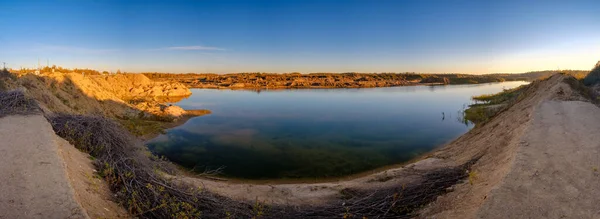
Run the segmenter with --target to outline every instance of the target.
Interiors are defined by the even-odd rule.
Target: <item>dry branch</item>
[[[342,194],[345,198],[338,202],[325,205],[310,207],[298,207],[284,206],[274,207],[266,214],[274,218],[384,218],[412,218],[416,216],[419,209],[433,201],[439,196],[447,192],[447,189],[465,179],[467,175],[467,171],[476,159],[458,167],[452,167],[444,168],[424,173],[420,181],[406,185],[399,185],[389,188],[370,191],[351,189],[346,189],[342,190]]]

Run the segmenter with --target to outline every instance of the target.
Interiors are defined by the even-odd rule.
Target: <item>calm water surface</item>
[[[527,82],[504,82],[475,85],[416,86],[356,89],[313,89],[261,91],[194,89],[192,96],[175,104],[187,109],[210,109],[212,114],[191,119],[183,125],[172,129],[147,143],[150,150],[186,167],[201,171],[222,167],[224,176],[251,179],[296,178],[319,178],[343,176],[403,162],[429,151],[460,136],[472,128],[472,124],[461,122],[459,111],[472,102],[470,96],[494,93],[521,85]]]

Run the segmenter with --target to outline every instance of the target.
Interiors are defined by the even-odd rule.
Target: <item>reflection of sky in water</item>
[[[191,97],[176,104],[186,109],[210,109],[213,114],[192,119],[183,125],[169,130],[149,144],[151,150],[185,166],[198,168],[226,166],[224,173],[229,176],[246,178],[321,177],[346,175],[404,161],[428,151],[465,133],[471,126],[459,122],[457,117],[465,105],[471,103],[470,96],[494,93],[523,84],[523,82],[506,82],[478,85],[422,86],[358,89],[321,89],[261,91],[221,90],[195,89]]]

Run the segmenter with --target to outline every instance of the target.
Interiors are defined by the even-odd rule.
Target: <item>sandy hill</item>
[[[185,97],[192,94],[184,85],[177,83],[154,82],[141,74],[122,74],[106,76],[100,75],[85,75],[73,73],[46,73],[39,76],[31,74],[24,75],[19,78],[19,83],[28,90],[28,93],[41,103],[42,107],[52,112],[59,113],[98,114],[115,117],[166,116],[173,114],[182,114],[182,109],[167,109],[167,107],[156,100],[162,98]]]

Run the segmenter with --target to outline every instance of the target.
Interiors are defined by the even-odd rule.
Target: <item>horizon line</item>
[[[557,72],[570,71],[592,71],[590,70],[575,69],[541,70],[537,70],[521,72],[502,72],[480,73],[472,73],[450,72],[427,72],[405,71],[391,72],[393,71],[376,71],[372,72],[362,71],[342,71],[338,72],[328,71],[313,71],[309,72],[291,71],[272,72],[260,71],[249,71],[215,72],[170,72],[148,71],[121,71],[120,69],[108,71],[109,70],[100,70],[93,68],[73,68],[65,67],[57,65],[47,65],[37,68],[13,68],[9,67],[6,69],[15,70],[33,70],[41,68],[49,68],[52,66],[56,66],[57,68],[73,70],[77,69],[84,70],[90,70],[97,71],[101,73],[105,72],[114,73],[119,71],[122,73],[143,74],[145,73],[168,74],[218,74],[216,75],[225,74],[349,74],[353,73],[362,74],[447,74],[476,75],[510,74],[519,74],[537,72],[544,72],[553,71]]]

